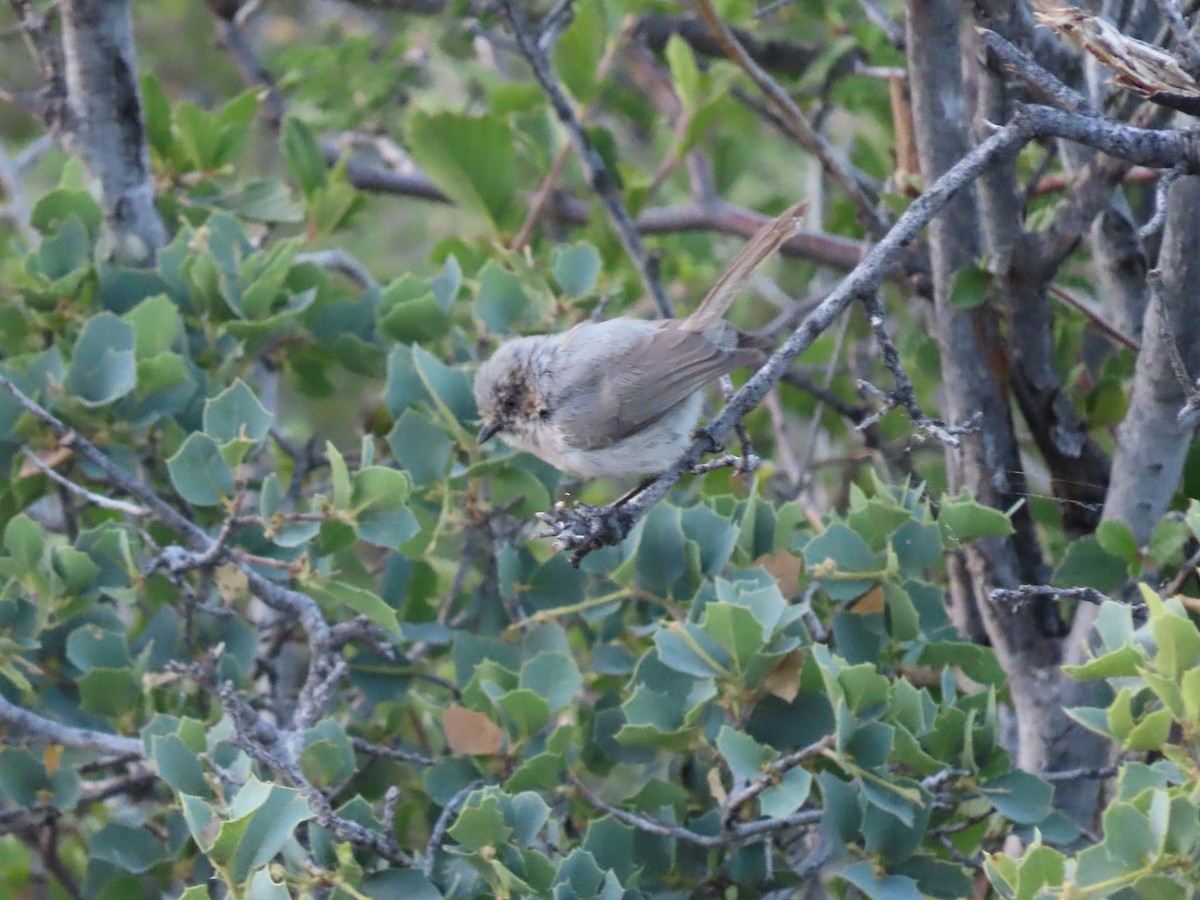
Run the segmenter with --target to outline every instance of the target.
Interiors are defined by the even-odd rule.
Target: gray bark
[[[1020,201],[1016,192],[1012,157],[997,159],[980,180],[979,203],[965,190],[930,227],[935,296],[948,418],[954,422],[977,410],[982,412],[981,430],[972,441],[964,441],[965,453],[949,461],[954,485],[965,485],[980,501],[1005,509],[1024,488],[1019,451],[1003,386],[1008,367],[986,364],[1002,344],[993,312],[985,306],[963,313],[948,304],[949,286],[956,270],[975,261],[981,249],[977,209],[983,210],[988,249],[1001,273],[1001,290],[1011,309],[1010,327],[1022,336],[1014,364],[1044,375],[1050,360],[1050,317],[1041,280],[1020,279],[1013,259],[1021,255]],[[1059,670],[1059,643],[1036,608],[1013,613],[998,611],[987,599],[988,591],[1024,579],[1045,579],[1045,570],[1031,523],[1020,514],[1013,517],[1017,532],[1013,539],[976,542],[964,554],[968,582],[955,601],[974,604],[976,615],[1007,674],[1017,722],[1017,763],[1030,772],[1065,768],[1105,749],[1068,730],[1063,708],[1065,695],[1073,690]],[[960,6],[953,0],[909,0],[909,64],[919,153],[925,180],[934,178],[967,149],[957,78]],[[1077,792],[1070,788],[1059,794],[1059,802],[1075,819],[1090,825],[1097,795],[1093,787]],[[1000,82],[985,78],[980,86],[980,115],[1003,120],[1004,93]],[[970,622],[970,612],[958,611],[957,620]]]
[[[1152,530],[1167,509],[1179,483],[1186,453],[1194,434],[1194,426],[1181,424],[1176,418],[1187,399],[1186,387],[1176,375],[1167,342],[1172,341],[1191,379],[1200,374],[1200,293],[1195,290],[1200,280],[1200,222],[1196,219],[1200,204],[1200,178],[1191,176],[1178,179],[1168,193],[1167,216],[1158,268],[1163,280],[1161,293],[1148,308],[1128,411],[1118,433],[1118,444],[1103,518],[1127,521],[1139,543],[1147,542]]]
[[[69,0],[61,5],[63,54],[67,95],[66,129],[60,137],[69,151],[78,154],[100,185],[112,256],[122,262],[143,263],[152,259],[156,250],[167,243],[168,235],[154,202],[154,190],[137,81],[137,63],[131,23],[131,0]]]

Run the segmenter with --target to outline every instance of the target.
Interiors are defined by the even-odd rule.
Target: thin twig
[[[299,254],[294,258],[296,263],[308,262],[318,266],[347,276],[365,290],[379,289],[379,284],[367,268],[355,256],[340,248],[333,248],[312,252]]]
[[[46,463],[35,453],[27,447],[22,447],[23,453],[32,464],[53,481],[72,493],[99,507],[138,517],[148,516],[151,512],[145,507],[97,494],[73,482],[61,475]]]
[[[1167,196],[1171,185],[1184,173],[1180,167],[1174,167],[1161,175],[1156,185],[1155,194],[1155,205],[1153,214],[1138,231],[1138,237],[1144,243],[1156,238],[1162,231],[1165,226],[1167,211]]]
[[[538,44],[527,21],[520,3],[515,0],[497,0],[509,22],[520,53],[527,61],[559,120],[566,129],[579,157],[589,184],[600,200],[610,219],[624,248],[634,264],[645,287],[665,319],[672,316],[671,306],[630,215],[620,195],[615,178],[587,134],[553,69],[546,54]]]
[[[1182,58],[1183,66],[1193,78],[1200,77],[1200,45],[1192,33],[1177,3],[1173,0],[1154,0],[1166,21],[1177,42],[1177,51]]]
[[[423,872],[428,879],[433,880],[436,856],[458,807],[462,804],[470,793],[484,785],[483,780],[475,780],[463,787],[446,803],[438,817],[426,845],[423,863]]]
[[[879,6],[876,0],[858,0],[859,4],[869,21],[884,32],[892,46],[897,50],[904,51],[906,47],[906,38],[903,27],[898,23]]]
[[[837,736],[830,734],[799,750],[781,757],[770,764],[761,775],[743,787],[730,793],[722,805],[720,820],[726,827],[730,824],[742,806],[762,793],[767,789],[777,783],[779,777],[806,761],[821,754],[834,745]]]
[[[1036,137],[1055,136],[1067,138],[1145,164],[1171,166],[1185,161],[1190,171],[1200,169],[1200,155],[1189,138],[1178,132],[1162,132],[1090,118],[1043,106],[1021,106],[1009,124],[999,128],[950,168],[907,208],[890,230],[742,388],[677,461],[628,502],[599,509],[559,505],[546,517],[553,533],[555,550],[570,552],[576,565],[590,551],[621,541],[637,521],[665,496],[672,486],[718,444],[719,439],[756,406],[802,352],[841,315],[851,303],[877,290],[890,271],[894,260],[939,211],[963,187],[977,178],[994,159],[1013,154]]]
[[[1092,587],[1080,587],[1060,588],[1047,585],[1036,585],[1024,584],[1014,589],[995,589],[991,591],[990,598],[993,603],[1008,605],[1014,611],[1030,601],[1049,599],[1057,602],[1075,600],[1098,605],[1113,599]],[[1138,601],[1128,604],[1134,618],[1140,620],[1145,619],[1148,615],[1148,610],[1144,603]]]
[[[696,0],[698,9],[730,59],[744,71],[777,109],[793,138],[818,159],[825,170],[842,188],[851,199],[861,220],[871,233],[878,237],[887,232],[888,224],[877,211],[874,199],[868,195],[857,177],[847,164],[838,158],[826,140],[814,128],[785,90],[753,60],[718,13],[710,0]]]
[[[356,751],[371,756],[395,760],[418,765],[427,766],[437,765],[437,761],[424,755],[390,747],[373,744],[361,738],[352,738],[352,745]]]

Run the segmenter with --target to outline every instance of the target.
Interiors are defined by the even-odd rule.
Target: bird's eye
[[[546,408],[539,409],[539,418],[544,421],[550,418],[550,411]]]

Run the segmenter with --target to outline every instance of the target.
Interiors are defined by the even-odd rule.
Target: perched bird
[[[504,343],[479,369],[474,382],[474,395],[483,423],[479,436],[480,444],[498,434],[510,446],[530,453],[568,473],[587,478],[659,474],[684,452],[693,438],[703,402],[702,389],[712,381],[736,369],[761,365],[771,345],[770,339],[745,333],[723,318],[731,304],[760,264],[794,234],[808,203],[802,201],[759,231],[745,246],[691,316],[654,321],[622,317],[579,324],[560,334],[521,337]]]

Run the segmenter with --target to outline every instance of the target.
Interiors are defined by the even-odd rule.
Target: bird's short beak
[[[486,423],[480,430],[478,434],[477,443],[482,445],[496,434],[503,428],[499,421],[495,421],[490,423]]]

